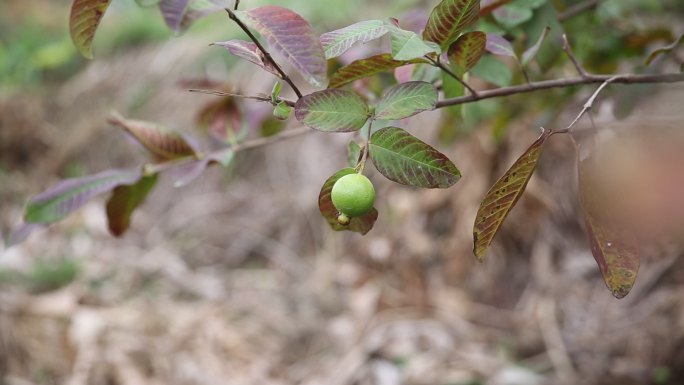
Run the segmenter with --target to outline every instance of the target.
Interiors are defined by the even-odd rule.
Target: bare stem
[[[579,62],[575,56],[567,38],[566,34],[562,34],[563,44],[563,49],[568,57],[570,59],[578,73],[583,78],[587,77],[587,73]]]
[[[226,96],[247,99],[255,100],[269,103],[274,105],[280,102],[283,102],[287,105],[293,107],[295,106],[295,102],[290,100],[279,98],[274,101],[270,97],[255,95],[244,95],[221,91],[212,90],[194,89],[188,89],[189,92],[205,94],[219,96]]]
[[[201,154],[198,156],[193,155],[174,159],[160,163],[144,165],[144,169],[146,173],[156,173],[166,171],[173,168],[197,161],[198,157],[202,159],[210,158],[219,158],[223,155],[231,152],[235,153],[246,150],[265,146],[279,142],[288,139],[306,134],[315,131],[307,127],[298,127],[298,128],[287,130],[272,136],[259,138],[243,142],[230,147],[220,149],[209,153]]]
[[[363,150],[362,158],[357,166],[357,172],[362,174],[368,157],[370,140],[371,136],[372,128],[372,124],[374,120],[374,117],[371,117],[369,120],[367,135],[365,143]]]
[[[425,58],[427,58],[432,64],[440,69],[456,80],[461,84],[467,89],[468,89],[473,96],[477,96],[478,95],[477,91],[472,88],[457,75],[452,71],[448,67],[441,63],[439,56],[436,60],[426,55]]]
[[[569,132],[585,113],[591,109],[596,99],[603,89],[609,84],[619,79],[619,75],[612,77],[603,82],[587,101],[584,105],[582,109],[575,119],[571,122],[569,126],[563,130],[558,132]]]
[[[517,94],[528,93],[546,89],[559,88],[588,84],[602,83],[614,77],[613,83],[627,84],[648,83],[671,83],[684,82],[684,74],[680,73],[670,73],[666,74],[647,74],[597,75],[587,74],[586,77],[566,78],[535,82],[514,86],[497,88],[491,90],[481,91],[476,95],[469,95],[442,100],[437,103],[436,108],[440,108],[474,102],[481,100],[507,96]]]
[[[303,96],[301,92],[294,83],[291,79],[282,69],[276,62],[271,55],[263,46],[259,41],[244,23],[237,17],[233,11],[228,8],[225,9],[229,15],[230,19],[234,21],[248,36],[255,44],[264,56],[265,59],[271,63],[278,72],[283,80],[288,83],[293,90],[299,99]]]

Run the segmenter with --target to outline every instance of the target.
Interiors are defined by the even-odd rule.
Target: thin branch
[[[214,151],[209,153],[201,154],[201,159],[205,159],[209,157],[214,158],[218,158],[228,153],[235,153],[246,150],[265,146],[309,133],[316,130],[304,126],[284,131],[276,135],[254,139],[229,147]],[[173,159],[165,162],[154,164],[146,164],[143,169],[146,174],[163,172],[176,167],[188,164],[199,160],[195,155]]]
[[[467,89],[468,89],[473,96],[478,96],[478,92],[471,87],[457,75],[453,72],[446,66],[441,63],[439,55],[436,60],[426,55],[425,58],[427,58],[432,64],[440,69],[456,80],[461,84]]]
[[[535,82],[527,84],[493,89],[491,90],[481,91],[476,95],[469,95],[442,100],[437,103],[436,108],[440,108],[474,102],[481,100],[506,96],[517,94],[528,93],[546,89],[567,87],[588,84],[602,83],[616,75],[593,75],[589,74],[585,77],[565,78]],[[623,84],[650,83],[671,83],[684,82],[684,74],[680,73],[670,73],[668,74],[629,74],[617,75],[617,78],[612,82]]]
[[[588,0],[581,3],[579,3],[569,8],[562,13],[558,15],[558,20],[561,22],[576,16],[584,12],[592,9],[596,7],[600,4],[601,0]]]
[[[609,84],[619,79],[619,75],[617,75],[608,79],[601,84],[598,88],[591,96],[584,105],[582,109],[575,119],[563,130],[559,130],[558,132],[569,132],[585,113],[591,109],[596,99],[603,89]]]
[[[374,120],[374,117],[371,117],[369,120],[367,135],[363,149],[362,157],[358,164],[356,168],[358,173],[362,174],[368,157],[370,141],[372,130],[372,124]]]
[[[290,78],[282,69],[276,62],[271,55],[263,46],[259,41],[244,23],[237,17],[233,11],[228,8],[225,9],[229,16],[248,36],[261,52],[264,56],[264,58],[272,64],[278,72],[283,80],[288,83],[293,90],[299,99],[303,96],[301,92]]]
[[[280,102],[284,102],[287,106],[294,107],[296,102],[290,100],[279,98],[274,102],[270,97],[255,95],[245,95],[213,90],[193,89],[188,89],[189,92],[205,94],[219,96],[226,96],[247,99],[255,100],[269,103],[275,105]]]
[[[587,73],[577,59],[574,54],[572,49],[570,45],[566,34],[562,34],[563,44],[563,49],[568,57],[571,61],[579,74],[583,78],[587,78]]]
[[[234,7],[234,11],[237,11],[240,3],[240,0],[235,0]]]

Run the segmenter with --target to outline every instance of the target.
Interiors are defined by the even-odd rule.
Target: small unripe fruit
[[[356,173],[352,173],[344,176],[338,179],[333,186],[331,193],[331,197],[333,204],[337,210],[347,218],[359,217],[367,213],[372,209],[375,198],[375,191],[371,182],[366,176]],[[338,217],[338,220],[342,225],[345,218]]]

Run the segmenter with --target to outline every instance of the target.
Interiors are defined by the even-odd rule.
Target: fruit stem
[[[371,136],[372,124],[374,120],[374,114],[369,119],[368,129],[367,131],[367,135],[363,149],[362,159],[359,163],[356,168],[357,173],[363,174],[364,169],[366,161],[368,157],[370,140]]]

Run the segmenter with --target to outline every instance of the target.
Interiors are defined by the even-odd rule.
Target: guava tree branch
[[[578,15],[584,12],[592,9],[596,7],[600,4],[601,0],[587,0],[577,4],[569,8],[563,12],[558,15],[558,20],[562,22],[573,17]]]
[[[616,78],[611,83],[629,84],[646,83],[671,83],[684,82],[684,73],[669,73],[667,74],[642,74],[602,75],[594,75],[588,74],[583,77],[565,78],[535,82],[519,85],[479,91],[476,95],[469,95],[441,100],[437,103],[436,108],[440,108],[474,102],[481,100],[533,92],[546,89],[570,87],[579,85],[603,83],[614,77]]]
[[[280,76],[293,90],[299,99],[303,96],[301,92],[294,83],[291,79],[282,69],[276,62],[268,51],[263,46],[250,30],[236,15],[233,11],[228,8],[224,9],[228,14],[231,20],[233,20],[248,36],[252,40],[263,55],[265,59],[271,63],[280,75]]]
[[[283,131],[276,135],[249,140],[229,147],[220,149],[209,153],[200,154],[201,158],[205,158],[209,157],[216,158],[220,158],[223,154],[234,153],[265,146],[272,144],[291,138],[297,137],[313,131],[311,128],[305,126]],[[198,156],[192,156],[182,157],[159,163],[145,165],[143,170],[147,173],[157,173],[194,162],[198,161]]]

